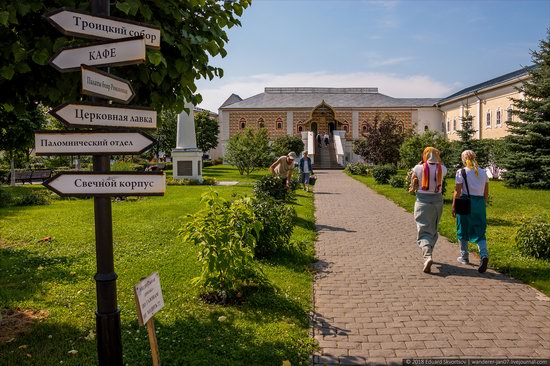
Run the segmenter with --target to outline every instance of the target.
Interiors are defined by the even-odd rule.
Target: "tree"
[[[250,4],[250,0],[223,1],[207,0],[198,1],[192,0],[156,1],[129,0],[114,2],[110,9],[112,16],[153,24],[161,28],[161,50],[147,50],[146,62],[139,65],[112,68],[111,73],[129,80],[136,92],[135,105],[153,106],[159,111],[164,108],[181,112],[187,100],[198,106],[202,98],[196,91],[195,79],[223,77],[223,70],[210,65],[211,59],[218,55],[224,57],[228,54],[224,47],[228,40],[225,29],[240,25],[238,18]],[[38,104],[53,107],[63,102],[77,100],[80,96],[80,72],[61,73],[54,70],[48,65],[49,58],[62,47],[94,42],[78,37],[64,36],[41,16],[54,9],[68,7],[86,11],[90,10],[89,0],[77,0],[5,0],[0,3],[0,99],[0,103],[6,112],[23,113],[29,105]]]
[[[470,114],[469,110],[466,110],[464,116],[460,117],[461,122],[461,129],[457,130],[457,134],[459,135],[459,140],[453,143],[454,149],[453,157],[450,161],[451,166],[458,167],[462,165],[460,156],[463,150],[471,150],[475,152],[477,162],[482,166],[486,166],[488,163],[488,153],[487,148],[489,145],[484,144],[480,139],[474,139],[474,135],[478,131],[473,128],[473,115]]]
[[[234,135],[229,139],[226,150],[225,159],[229,164],[235,165],[242,176],[245,172],[247,175],[257,168],[264,166],[269,163],[270,155],[269,142],[267,136],[267,130],[262,128],[255,133],[252,129],[247,129],[240,133]]]
[[[539,189],[550,189],[550,29],[547,30],[547,39],[540,41],[540,50],[531,52],[534,67],[528,69],[529,79],[517,90],[524,94],[524,99],[513,99],[513,114],[519,117],[520,121],[507,121],[510,134],[505,138],[507,151],[507,155],[504,162],[504,166],[507,170],[504,174],[505,184],[512,187],[525,187]]]
[[[202,150],[204,154],[205,153],[210,150],[216,148],[218,145],[219,125],[217,119],[211,118],[208,112],[205,111],[195,114],[195,124],[197,144],[198,148]]]
[[[398,120],[392,115],[386,114],[382,117],[377,113],[372,123],[366,124],[366,130],[363,134],[364,140],[359,142],[354,142],[353,148],[353,152],[358,155],[362,156],[365,161],[370,162],[377,165],[390,163],[395,165],[399,160],[399,148],[405,139],[413,131],[405,129],[403,122]]]
[[[10,161],[11,175],[12,180],[10,184],[15,185],[14,173],[16,158],[27,157],[30,149],[34,146],[34,131],[40,129],[46,122],[43,111],[34,105],[34,108],[29,107],[30,112],[16,114],[15,111],[7,112],[4,110],[0,110],[0,150],[6,151],[7,157]]]
[[[286,155],[290,152],[294,152],[299,155],[304,149],[304,144],[302,140],[299,136],[291,136],[285,135],[275,139],[271,146],[272,153],[275,157],[279,157],[285,155]]]
[[[177,137],[177,122],[178,114],[173,110],[168,109],[164,109],[161,113],[158,114],[157,123],[157,128],[154,132],[153,135],[157,142],[155,146],[155,153],[157,157],[161,151],[167,153],[171,153],[172,149],[176,149]]]
[[[401,166],[407,169],[411,169],[417,164],[422,161],[422,155],[425,148],[429,146],[437,148],[440,151],[443,164],[450,167],[450,163],[453,159],[453,150],[451,144],[442,133],[434,131],[426,131],[421,134],[414,134],[405,140],[399,149],[400,161]]]

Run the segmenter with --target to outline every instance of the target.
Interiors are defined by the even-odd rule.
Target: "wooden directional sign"
[[[61,105],[49,112],[53,116],[58,119],[66,125],[72,127],[111,127],[132,128],[155,129],[157,121],[157,113],[153,108],[138,107],[101,105],[90,103],[79,102],[75,103],[69,103]]]
[[[82,46],[63,48],[53,55],[49,62],[49,64],[61,72],[66,72],[79,71],[81,65],[96,66],[120,66],[143,63],[145,60],[146,55],[144,38],[140,36],[112,41],[99,42]]]
[[[37,131],[35,134],[35,155],[112,155],[141,154],[150,148],[156,141],[147,135],[141,132],[124,132],[102,131]]]
[[[61,172],[43,183],[49,189],[62,196],[88,197],[89,196],[160,196],[164,195],[165,189],[165,176],[163,172]]]
[[[77,36],[89,38],[104,39],[116,39],[137,36],[144,36],[146,45],[148,47],[156,49],[160,49],[160,28],[152,25],[132,21],[108,16],[99,16],[71,9],[62,8],[44,15],[52,25],[65,35]]]
[[[84,94],[104,98],[126,104],[130,102],[135,95],[134,91],[129,81],[126,80],[89,66],[81,65],[81,72],[82,86],[81,93]]]

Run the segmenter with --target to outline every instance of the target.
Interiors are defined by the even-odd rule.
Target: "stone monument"
[[[178,115],[177,128],[177,140],[176,149],[172,149],[173,169],[173,177],[177,179],[193,179],[202,182],[202,160],[203,152],[197,148],[194,115],[194,107],[192,103],[186,103],[185,106],[189,111],[189,113],[183,111]]]

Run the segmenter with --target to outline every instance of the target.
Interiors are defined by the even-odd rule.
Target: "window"
[[[499,108],[496,112],[496,126],[501,126],[501,112]]]
[[[424,126],[424,131],[428,131],[429,129],[427,125]]]
[[[241,118],[239,122],[240,128],[241,129],[245,129],[246,127],[246,119],[242,118]]]
[[[263,118],[259,118],[257,122],[258,126],[258,128],[264,128],[265,126],[265,124]]]
[[[453,130],[455,131],[457,130],[456,119],[455,117],[453,120]]]
[[[450,120],[447,120],[446,127],[447,133],[451,132],[450,131]]]
[[[303,127],[302,126],[298,126],[298,132],[302,132],[303,131]]]
[[[491,113],[489,110],[486,114],[486,127],[489,128],[491,127]]]
[[[344,130],[347,134],[349,132],[349,128],[348,125],[344,125]]]
[[[507,110],[507,121],[512,121],[513,117],[512,108],[512,106],[509,106]]]
[[[363,134],[364,133],[368,132],[367,131],[367,127],[365,123],[362,127]]]
[[[282,129],[283,125],[283,122],[281,117],[278,117],[276,120],[276,128],[278,129]]]

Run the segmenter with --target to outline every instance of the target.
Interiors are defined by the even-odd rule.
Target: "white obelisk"
[[[177,179],[185,178],[198,180],[202,182],[202,158],[203,152],[197,148],[194,118],[194,107],[192,103],[186,103],[185,106],[189,112],[183,111],[178,115],[176,149],[172,150],[173,168],[173,177]]]

